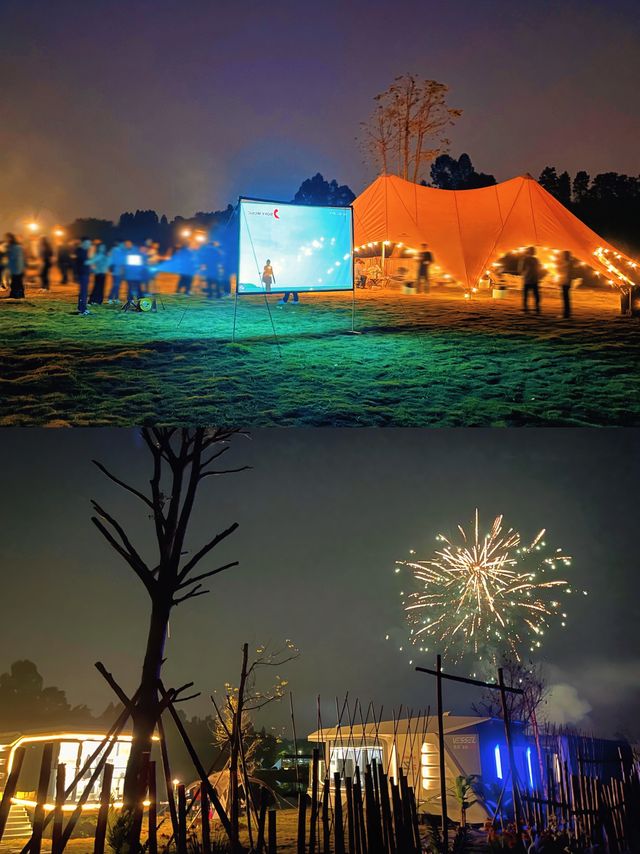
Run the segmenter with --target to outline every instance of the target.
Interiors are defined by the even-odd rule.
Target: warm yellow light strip
[[[626,258],[622,254],[600,247],[592,253],[615,279],[607,279],[608,284],[621,286],[622,282],[632,287],[638,284],[615,265],[606,255],[613,254],[618,259],[625,262],[628,267],[634,270],[640,268],[640,263]],[[393,241],[385,240],[383,241],[373,241],[354,247],[354,255],[363,250],[370,249],[383,245],[390,245]],[[400,241],[394,246],[412,254],[418,254],[419,250],[407,246]],[[521,246],[503,253],[507,255],[524,253],[528,246]],[[578,261],[578,266],[588,266],[597,278],[602,274],[592,266],[583,261]],[[545,246],[540,248],[557,256],[561,250]],[[472,293],[477,293],[478,287],[473,285],[465,294],[465,298],[470,298]],[[443,272],[442,278],[451,280],[461,285],[450,273]],[[551,273],[557,276],[557,268],[553,258],[551,265]],[[489,276],[492,271],[486,270],[484,276],[478,279],[478,285],[482,284],[482,279]],[[487,265],[494,268],[501,265],[495,261]],[[435,263],[433,267],[439,267]]]
[[[32,808],[36,808],[38,805],[37,801],[15,797],[10,800],[14,804]],[[82,805],[81,809],[84,811],[94,811],[100,808],[100,803],[87,803]],[[61,807],[63,812],[72,812],[77,808],[77,804],[65,804]],[[48,812],[55,809],[55,804],[45,803],[43,806],[44,810]],[[119,801],[112,804],[113,807],[120,809],[125,805]],[[143,800],[143,807],[149,807],[151,804],[151,800]]]

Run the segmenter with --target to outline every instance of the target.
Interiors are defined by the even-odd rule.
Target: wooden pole
[[[276,821],[276,809],[272,809],[268,811],[268,854],[277,854],[277,844]]]
[[[206,785],[202,784],[200,788],[201,814],[201,834],[203,854],[210,854],[211,850],[210,825],[209,820],[210,804]],[[262,844],[258,849],[260,852],[264,841],[264,815],[262,821]]]
[[[114,766],[110,763],[106,763],[104,769],[100,797],[100,805],[97,816],[96,827],[94,842],[94,854],[104,854],[108,814],[110,803],[113,770]]]
[[[350,777],[345,777],[345,783],[347,816],[348,842],[348,849],[351,854],[354,854],[356,849],[355,838],[355,830],[353,808],[353,779]]]
[[[148,797],[149,801],[148,814],[148,841],[147,848],[148,854],[157,854],[157,793],[156,764],[155,760],[148,763]]]
[[[334,772],[334,850],[335,854],[345,854],[343,821],[342,808],[341,783],[340,772]]]
[[[330,854],[330,842],[329,819],[329,780],[326,776],[323,782],[322,817],[323,839],[323,854]]]
[[[510,717],[506,695],[506,687],[504,682],[503,667],[498,668],[498,680],[500,691],[502,709],[510,770],[514,815],[514,819],[518,833],[521,826],[521,820],[517,779],[517,772],[511,732]]]
[[[55,801],[52,835],[52,845],[51,850],[52,854],[61,854],[62,850],[61,842],[63,822],[63,806],[65,802],[65,774],[66,768],[65,764],[59,763],[56,769],[56,778]]]
[[[265,846],[265,826],[267,815],[267,808],[268,804],[267,799],[267,789],[261,786],[260,812],[259,810],[256,847],[256,851],[261,854]],[[205,854],[209,854],[210,848],[206,848]]]
[[[30,846],[30,854],[40,854],[45,815],[44,804],[46,804],[51,772],[53,755],[53,743],[49,742],[44,745],[41,763],[38,783],[36,795],[36,800],[37,804],[34,810],[33,829]]]
[[[20,746],[16,751],[14,755],[13,762],[0,803],[0,842],[4,833],[12,801],[16,791],[19,778],[24,760],[26,747]]]
[[[315,854],[317,834],[318,804],[319,748],[313,748],[312,770],[311,791],[310,826],[309,837],[309,854]]]
[[[161,715],[157,724],[160,743],[164,779],[173,836],[177,840],[178,828],[177,810],[175,800],[173,783],[164,728]]]
[[[442,674],[441,657],[438,653],[436,663],[437,710],[438,725],[439,761],[440,789],[442,814],[442,851],[446,854],[448,851],[448,826],[447,803],[446,781],[445,774],[445,751],[442,688]]]
[[[298,792],[298,815],[297,838],[297,854],[305,854],[306,850],[306,793],[302,792]]]
[[[178,835],[176,839],[176,846],[177,854],[187,854],[187,839],[186,816],[186,794],[185,785],[181,783],[177,785],[178,805]]]

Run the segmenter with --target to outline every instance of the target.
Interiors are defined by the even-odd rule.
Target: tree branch
[[[99,470],[115,483],[141,500],[150,508],[153,510],[154,506],[152,501],[140,491],[123,481],[114,475],[100,462],[94,459],[92,460],[93,464],[97,466]]]
[[[195,582],[208,578],[225,570],[239,565],[239,561],[233,561],[217,568],[186,580],[176,587],[176,591],[188,586]]]
[[[238,528],[239,523],[234,522],[231,526],[215,536],[209,543],[204,546],[187,562],[178,575],[178,581],[181,582],[185,580],[188,574],[201,560],[208,553],[223,540]]]

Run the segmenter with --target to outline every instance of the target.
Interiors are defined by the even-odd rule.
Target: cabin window
[[[357,766],[363,776],[367,765],[371,765],[374,760],[381,766],[383,759],[383,748],[380,746],[357,746],[351,747],[335,745],[331,748],[330,767],[331,776],[338,771],[342,777],[355,777],[355,770]]]

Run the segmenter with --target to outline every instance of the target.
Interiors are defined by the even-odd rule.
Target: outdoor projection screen
[[[353,290],[353,246],[352,209],[343,207],[307,206],[241,198],[239,202],[239,253],[238,294],[256,294],[294,292]]]

